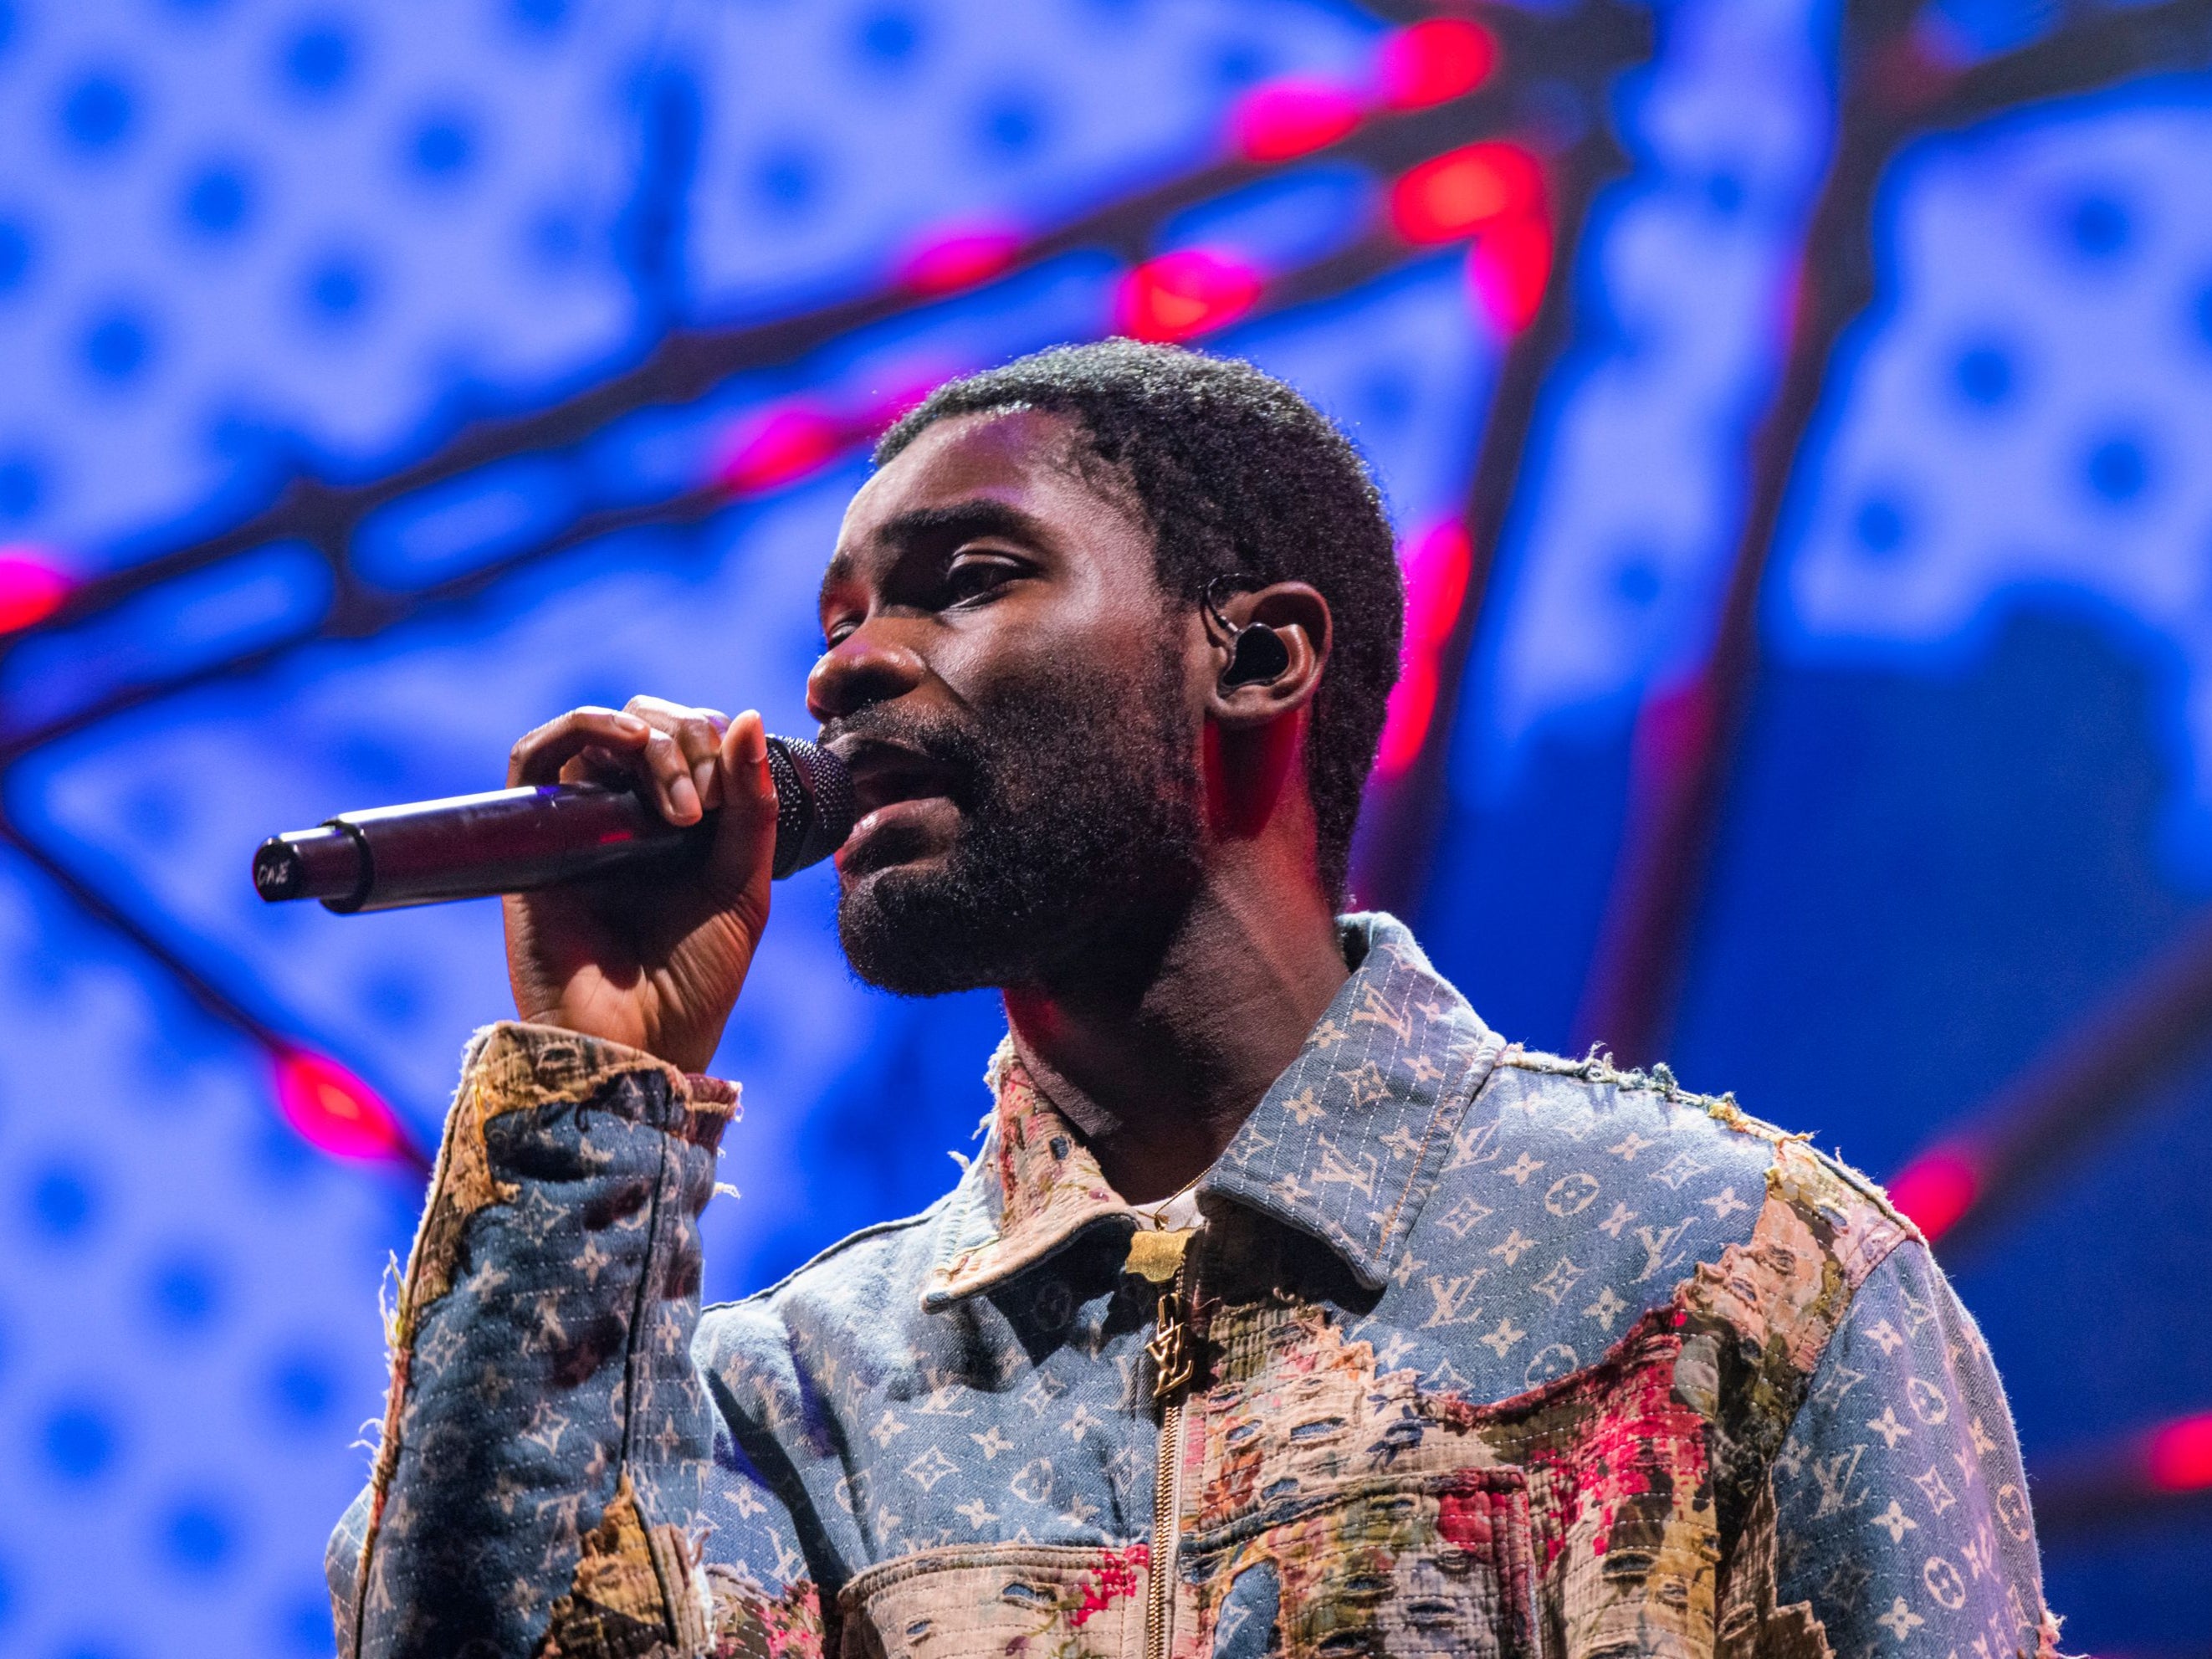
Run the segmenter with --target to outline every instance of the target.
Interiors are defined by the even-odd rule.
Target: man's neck
[[[1212,878],[1146,969],[1116,978],[1007,989],[1006,1001],[1016,1048],[1039,1087],[1084,1133],[1110,1183],[1129,1202],[1155,1203],[1187,1187],[1214,1163],[1273,1082],[1288,1066],[1348,975],[1333,915],[1311,880],[1238,880]]]

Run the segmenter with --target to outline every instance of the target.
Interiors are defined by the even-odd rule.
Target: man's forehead
[[[864,554],[893,526],[905,520],[968,502],[997,502],[1040,523],[1102,507],[1127,510],[1101,489],[1096,469],[1081,465],[1085,441],[1079,423],[1069,416],[1023,407],[950,416],[930,425],[856,493],[844,515],[831,571]]]

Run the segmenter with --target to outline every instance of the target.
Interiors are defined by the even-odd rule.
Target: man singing
[[[696,1225],[736,1091],[704,1076],[768,919],[775,805],[759,720],[657,702],[571,711],[517,744],[510,781],[631,778],[678,823],[720,807],[710,859],[694,878],[510,897],[506,941],[518,1015],[472,1043],[394,1319],[392,1393],[370,1484],[333,1537],[329,1560],[341,1648],[359,1656],[1015,1655],[2003,1656],[2052,1650],[2023,1474],[1989,1353],[1917,1234],[1866,1181],[1735,1108],[1653,1077],[1528,1051],[1489,1030],[1390,917],[1340,915],[1349,842],[1398,660],[1401,599],[1389,525],[1355,451],[1295,392],[1244,364],[1121,342],[1045,353],[943,387],[884,438],[827,566],[809,705],[854,775],[863,816],[839,857],[841,939],[856,973],[907,995],[999,987],[1009,1020],[981,1153],[924,1214],[865,1230],[756,1297],[702,1311]]]

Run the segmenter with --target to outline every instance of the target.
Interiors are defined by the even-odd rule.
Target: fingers
[[[651,731],[642,720],[605,708],[588,706],[573,710],[526,733],[509,752],[508,787],[549,784],[558,781],[564,765],[593,747],[617,757],[643,749]]]
[[[672,824],[692,824],[720,797],[717,758],[726,718],[717,711],[683,707],[655,698],[638,697],[622,712],[591,706],[574,709],[525,735],[510,753],[509,787],[588,779],[632,781]]]
[[[758,912],[757,923],[765,921],[777,821],[777,796],[768,763],[765,732],[759,714],[749,710],[737,716],[721,734],[718,758],[722,806],[708,862],[709,880],[737,908]]]
[[[641,696],[630,699],[624,710],[669,735],[690,779],[693,793],[703,810],[720,805],[720,784],[717,758],[722,735],[730,723],[728,717],[717,710],[679,705],[657,697]]]

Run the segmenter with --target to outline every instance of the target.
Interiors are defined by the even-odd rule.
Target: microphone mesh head
[[[836,851],[850,834],[858,814],[850,773],[834,755],[804,739],[771,736],[767,741],[769,763],[778,796],[777,836],[772,873],[778,879],[820,861]]]

